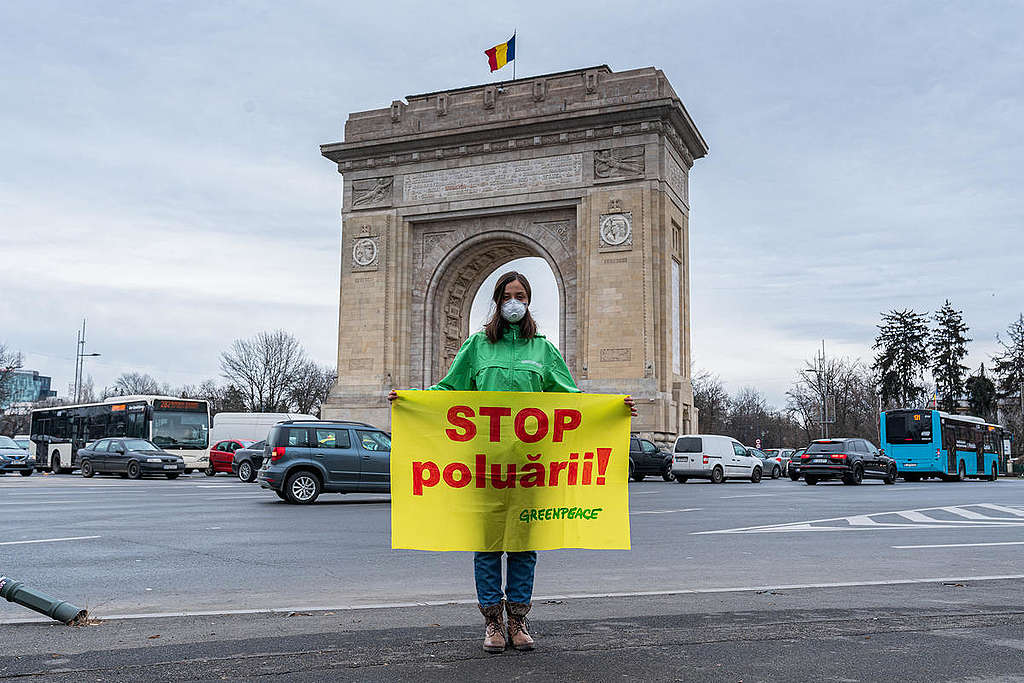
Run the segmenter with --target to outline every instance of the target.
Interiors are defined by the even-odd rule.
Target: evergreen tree
[[[923,382],[924,372],[928,365],[927,347],[928,343],[927,313],[917,313],[911,309],[895,310],[883,314],[879,334],[873,346],[878,352],[872,367],[876,374],[882,403],[887,407],[918,407],[924,392]]]
[[[928,345],[931,356],[931,368],[939,400],[939,407],[948,412],[954,412],[958,400],[963,393],[965,377],[969,368],[961,363],[967,355],[966,343],[972,340],[966,336],[969,327],[963,322],[962,311],[955,310],[947,298],[941,309],[935,313],[934,318],[936,325],[930,336]]]
[[[1016,398],[1020,403],[1022,409],[1024,409],[1024,313],[1017,320],[1009,326],[1007,331],[1008,341],[1001,338],[997,335],[997,341],[1002,348],[1002,352],[993,356],[995,374],[998,379],[998,388],[1001,398]]]
[[[985,368],[983,363],[979,369],[978,374],[972,376],[967,379],[965,387],[970,407],[970,414],[991,421],[995,420],[997,393],[996,386],[985,374]]]

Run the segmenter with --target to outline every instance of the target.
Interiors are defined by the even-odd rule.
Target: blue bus
[[[1006,473],[1006,464],[1010,451],[1011,433],[1005,427],[987,422],[980,418],[926,409],[902,409],[880,412],[880,441],[885,453],[895,460],[900,474],[906,481],[916,481],[930,477],[951,481],[961,481],[968,477],[996,480],[1000,471]]]

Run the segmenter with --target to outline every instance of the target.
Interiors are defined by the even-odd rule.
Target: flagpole
[[[516,61],[515,57],[517,57],[518,50],[518,46],[516,44],[516,53],[513,59],[513,80],[517,79],[516,78]],[[517,29],[514,29],[513,41],[515,41],[517,34]]]

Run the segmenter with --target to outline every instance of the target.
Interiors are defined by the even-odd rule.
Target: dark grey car
[[[313,503],[321,493],[390,492],[390,460],[391,442],[389,433],[364,423],[341,421],[286,421],[272,427],[264,451],[264,460],[258,474],[261,487],[271,489],[282,499],[295,504]]]
[[[23,477],[31,476],[35,467],[35,459],[28,450],[22,449],[12,438],[5,436],[0,436],[0,475],[10,472],[19,472]]]
[[[77,451],[82,477],[91,477],[98,473],[113,473],[132,479],[139,479],[146,474],[162,475],[169,479],[176,479],[184,470],[184,461],[180,456],[165,452],[149,440],[138,438],[106,438],[97,441],[86,448],[81,448]]]
[[[252,482],[256,479],[257,473],[262,465],[264,454],[264,450],[267,442],[264,440],[255,443],[245,448],[238,449],[234,452],[232,462],[232,472],[243,482]]]

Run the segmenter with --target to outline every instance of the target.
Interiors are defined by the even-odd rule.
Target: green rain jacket
[[[511,324],[499,341],[491,343],[483,331],[471,335],[461,347],[447,375],[430,390],[477,391],[569,392],[581,394],[558,349],[542,335],[536,335],[531,339],[525,339],[519,336],[518,325]]]

